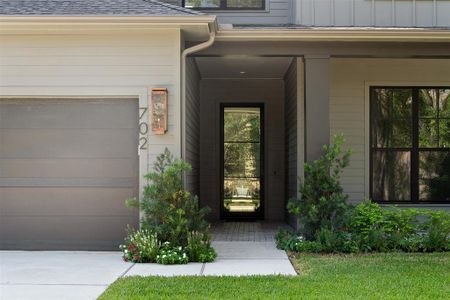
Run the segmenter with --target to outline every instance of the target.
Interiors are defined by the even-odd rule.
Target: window
[[[372,199],[381,202],[402,202],[431,203],[450,202],[450,87],[434,87],[430,88],[414,87],[372,87],[370,91],[370,190]]]
[[[189,8],[200,9],[223,10],[260,10],[265,9],[265,0],[184,0],[184,7]]]

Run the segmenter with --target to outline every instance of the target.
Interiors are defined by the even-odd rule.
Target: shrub
[[[317,232],[316,237],[316,241],[322,246],[322,251],[330,253],[340,252],[347,253],[355,253],[360,251],[357,244],[353,239],[351,234],[347,232],[334,231],[327,228],[323,228]]]
[[[302,241],[304,239],[302,235],[297,235],[293,232],[284,228],[280,228],[277,232],[275,236],[275,239],[277,244],[277,248],[282,250],[289,251],[296,251],[298,243]]]
[[[125,244],[119,246],[123,253],[123,259],[130,262],[141,263],[155,262],[160,247],[160,243],[157,238],[156,234],[144,229],[136,231],[132,229],[128,229],[127,236],[125,239]]]
[[[160,264],[170,265],[173,264],[186,264],[190,261],[189,260],[188,256],[184,248],[180,246],[172,246],[169,242],[165,242],[160,249],[159,253],[156,257],[156,262]]]
[[[188,241],[187,250],[190,262],[202,262],[202,263],[214,261],[217,255],[215,251],[211,246],[211,242],[209,236],[198,232],[193,231],[188,236]]]
[[[208,208],[200,208],[198,198],[187,191],[183,189],[182,178],[183,173],[191,170],[191,166],[187,163],[180,159],[174,159],[168,149],[165,149],[164,153],[158,156],[154,165],[154,172],[148,174],[144,177],[152,183],[144,187],[143,198],[139,203],[135,198],[127,201],[130,206],[139,206],[145,215],[142,220],[142,226],[156,232],[161,241],[167,241],[174,245],[186,247],[188,242],[188,234],[193,231],[198,232],[204,235],[208,235],[209,224],[204,220],[209,210]]]
[[[429,252],[434,251],[450,251],[450,213],[440,210],[442,211],[429,211],[427,214],[427,219],[423,225],[426,232],[424,236],[423,244],[424,250]]]
[[[420,246],[416,243],[420,240],[417,234],[419,231],[419,224],[418,216],[422,213],[421,210],[410,208],[412,209],[401,209],[397,207],[390,207],[383,210],[383,229],[386,234],[388,247],[393,250],[400,249],[410,252],[415,248]]]
[[[340,182],[340,176],[344,167],[348,166],[351,153],[350,149],[342,153],[341,149],[344,139],[342,135],[334,136],[334,141],[332,145],[325,145],[322,157],[310,164],[305,164],[304,169],[305,177],[304,181],[300,180],[299,187],[300,199],[291,199],[288,204],[288,211],[297,217],[298,223],[302,225],[302,231],[308,239],[312,239],[318,230],[324,227],[335,229],[343,226],[344,216],[348,206],[346,202],[348,196],[344,194]]]

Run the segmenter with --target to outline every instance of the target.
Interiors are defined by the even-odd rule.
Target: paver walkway
[[[122,261],[120,252],[85,252],[63,251],[0,251],[0,300],[15,299],[25,300],[30,299],[95,299],[113,282],[119,277],[136,275],[149,276],[219,275],[228,275],[232,276],[247,275],[265,275],[274,274],[297,275],[285,252],[277,249],[272,235],[281,224],[259,223],[221,223],[213,225],[212,232],[213,245],[219,255],[215,262],[206,264],[198,263],[190,263],[186,265],[165,266],[156,264],[138,264],[126,263]]]

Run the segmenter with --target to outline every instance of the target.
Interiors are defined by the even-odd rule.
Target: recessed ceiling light
[[[238,72],[241,74],[247,74],[245,73],[247,72],[243,71]]]

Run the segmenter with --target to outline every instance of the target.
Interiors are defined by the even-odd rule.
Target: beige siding
[[[187,188],[192,192],[197,195],[199,194],[200,158],[200,75],[194,58],[187,58],[186,65],[186,145],[186,159],[192,166],[192,172],[187,174],[186,183]]]
[[[180,52],[180,32],[177,28],[166,30],[149,30],[105,33],[75,34],[21,35],[0,35],[0,95],[27,95],[31,92],[35,95],[40,90],[45,90],[41,96],[51,96],[47,91],[61,95],[69,93],[74,96],[88,93],[92,96],[112,96],[119,90],[130,91],[130,96],[140,96],[140,107],[148,106],[147,88],[167,88],[169,92],[168,106],[169,126],[167,134],[160,136],[148,132],[149,151],[141,151],[141,173],[143,168],[142,161],[147,161],[150,166],[156,156],[166,147],[179,156],[180,129],[179,116]],[[149,114],[143,117],[148,121]]]
[[[347,141],[346,145],[354,150],[350,165],[344,172],[342,179],[343,186],[352,201],[359,201],[368,195],[369,172],[368,167],[368,109],[367,105],[368,101],[367,89],[371,85],[434,85],[438,84],[445,85],[450,85],[450,60],[428,59],[337,59],[331,59],[331,91],[330,110],[331,134],[343,133]]]

